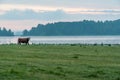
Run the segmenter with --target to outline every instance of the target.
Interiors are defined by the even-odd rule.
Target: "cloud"
[[[0,4],[15,4],[19,5],[17,4],[30,5],[37,5],[41,6],[39,5],[43,6],[58,7],[62,7],[77,8],[86,8],[84,7],[89,8],[113,8],[111,9],[115,8],[119,9],[120,5],[118,4],[120,4],[120,0],[70,0],[72,1],[68,0],[1,0]]]
[[[119,8],[113,8],[115,7],[111,8],[110,7],[108,8],[102,8],[104,9],[101,8],[97,9],[95,5],[94,8],[89,8],[91,7],[87,8],[86,6],[82,8],[83,7],[78,7],[76,8],[72,7],[68,7],[60,6],[62,7],[57,7],[47,6],[49,5],[45,6],[46,5],[43,6],[39,5],[35,5],[21,4],[1,4],[0,6],[0,14],[4,12],[1,12],[2,11],[7,12],[5,11],[18,10],[32,10],[36,12],[45,11],[54,11],[60,9],[64,10],[66,12],[76,13],[74,12],[78,13],[83,12],[91,12],[89,13],[98,12],[105,12],[109,13],[107,12],[111,13],[109,12],[115,13],[116,11],[116,13],[120,12],[120,9],[119,10],[120,7],[119,5]]]
[[[113,20],[120,19],[120,0],[0,0],[0,26],[4,26],[8,28],[10,28],[14,30],[19,29],[27,29],[31,27],[40,23],[54,22],[63,21],[78,21],[86,19],[89,20]]]
[[[32,10],[12,10],[8,11],[3,14],[0,15],[0,27],[6,27],[6,28],[14,30],[14,31],[19,30],[29,29],[34,26],[35,26],[40,23],[42,23],[40,24],[51,22],[49,23],[54,22],[58,22],[60,21],[64,22],[69,21],[74,21],[89,20],[96,20],[94,21],[101,20],[113,20],[120,19],[120,14],[118,10],[104,10],[98,11],[100,10],[94,10],[90,11],[90,10],[83,11],[76,13],[76,12],[71,14],[71,13],[65,11],[60,9],[52,11],[44,11],[36,12]]]
[[[2,14],[6,12],[6,11],[21,10],[19,11],[24,10],[24,11],[27,10],[32,10],[36,12],[52,11],[54,11],[60,9],[70,14],[71,13],[77,14],[78,13],[82,13],[87,14],[85,13],[89,14],[87,13],[92,14],[98,14],[102,13],[100,14],[113,13],[111,14],[118,13],[119,15],[120,11],[120,4],[118,7],[117,3],[115,5],[115,2],[113,2],[114,4],[111,5],[111,7],[106,8],[108,7],[100,8],[98,9],[96,4],[92,5],[94,4],[91,4],[91,7],[85,6],[82,7],[80,4],[82,3],[77,3],[80,5],[77,7],[75,7],[77,4],[74,6],[73,7],[74,3],[74,1],[72,5],[71,3],[71,7],[70,4],[68,7],[67,3],[65,7],[64,5],[62,6],[63,5],[59,6],[56,5],[60,5],[56,3],[53,3],[53,5],[37,5],[37,4],[35,1],[36,5],[35,5],[33,1],[33,4],[26,3],[24,2],[28,0],[23,1],[25,0],[22,0],[20,2],[22,1],[23,3],[24,4],[20,3],[22,4],[18,3],[20,4],[16,3],[20,1],[11,2],[11,3],[15,3],[17,4],[12,4],[8,3],[10,4],[5,4],[5,1],[9,2],[9,0],[5,0],[4,2],[3,0],[4,4],[0,4],[0,14]],[[102,6],[104,6],[104,4],[102,4],[100,5],[100,3],[99,3],[98,7],[99,5]],[[109,3],[110,4],[105,4],[106,6],[111,4]],[[81,2],[85,4],[83,5],[87,4],[83,2],[85,1]],[[53,6],[54,4],[57,6]],[[69,3],[73,2],[72,1],[70,2]],[[47,1],[46,4],[48,4]],[[118,2],[119,1],[115,1],[117,2]],[[117,4],[117,7],[114,6],[116,6]],[[39,1],[38,2],[39,4]],[[92,7],[94,8],[91,8]]]
[[[104,10],[90,10],[78,11],[79,13],[90,14],[120,14],[120,10],[118,9],[117,9],[113,10],[115,9],[111,10],[113,9],[109,10],[111,9],[106,10],[102,9]]]
[[[44,21],[51,20],[61,20],[65,18],[67,17],[65,16],[67,16],[65,12],[61,10],[51,11],[39,12],[35,12],[32,10],[27,10],[23,11],[17,10],[12,10],[10,11],[9,11],[2,15],[0,15],[0,19],[3,20],[46,20]]]
[[[102,11],[97,10],[89,11],[91,10],[85,11],[79,11],[78,13],[74,13],[72,14],[68,12],[63,11],[65,10],[57,9],[59,10],[51,11],[36,12],[32,10],[14,10],[8,11],[5,13],[1,15],[0,16],[0,20],[34,20],[49,21],[74,21],[88,19],[94,20],[98,20],[101,19],[99,20],[119,19],[120,17],[120,11],[116,10],[100,10]]]

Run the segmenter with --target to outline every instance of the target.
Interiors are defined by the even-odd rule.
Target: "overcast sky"
[[[42,23],[44,24],[50,22],[67,21],[80,21],[85,19],[90,20],[96,20],[94,21],[100,20],[104,21],[105,20],[113,20],[120,19],[120,0],[0,0],[0,27],[5,27],[11,29],[15,31],[17,31],[25,29],[29,29],[34,26],[37,26],[37,24]]]

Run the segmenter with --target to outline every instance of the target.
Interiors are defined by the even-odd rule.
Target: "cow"
[[[29,42],[30,38],[18,38],[18,44],[25,43],[26,45],[30,43]]]

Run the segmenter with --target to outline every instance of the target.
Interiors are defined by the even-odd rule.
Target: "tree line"
[[[0,36],[14,36],[14,32],[11,31],[11,29],[7,30],[6,28],[1,29],[0,27]]]
[[[85,36],[94,35],[120,35],[120,19],[112,21],[99,21],[85,20],[77,22],[61,22],[49,23],[45,25],[41,24],[37,24],[39,25],[35,27],[33,27],[29,30],[24,30],[23,32],[23,36],[80,36],[84,35],[82,36],[87,35]],[[14,36],[14,32],[11,31],[11,29],[7,30],[6,28],[0,28],[0,36]]]
[[[36,27],[32,27],[31,30],[24,30],[23,32],[23,36],[73,36],[88,35],[120,35],[120,18],[119,20],[109,21],[99,21],[85,20],[77,22],[63,22],[49,23],[45,25],[41,24],[37,24],[39,25]]]

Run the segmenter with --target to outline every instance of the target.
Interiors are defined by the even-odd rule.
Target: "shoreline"
[[[76,46],[120,46],[120,44],[101,44],[103,43],[99,44],[94,43],[96,44],[48,44],[44,43],[36,44],[28,44],[30,45],[26,44],[28,45],[24,44],[15,44],[11,43],[9,44],[0,44],[1,45],[23,45],[28,46],[35,45],[39,46],[40,45],[57,45],[55,46],[63,45]]]

